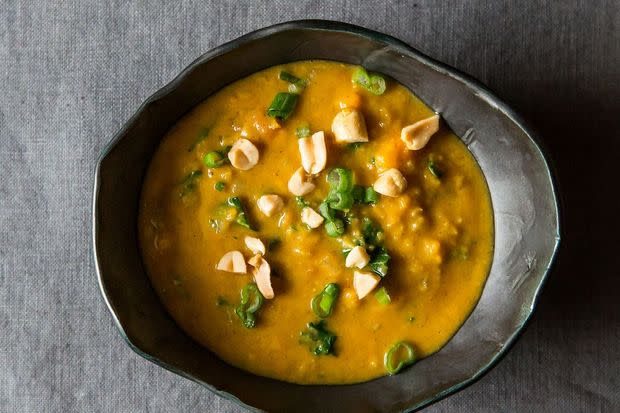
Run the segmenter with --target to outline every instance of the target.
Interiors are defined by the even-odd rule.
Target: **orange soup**
[[[393,80],[347,64],[322,61],[302,61],[266,69],[223,88],[181,119],[162,141],[151,162],[144,181],[139,212],[139,239],[146,270],[163,304],[185,332],[229,363],[259,375],[302,384],[333,384],[354,383],[394,373],[441,348],[457,331],[479,299],[491,264],[493,244],[493,224],[491,203],[483,173],[463,143],[410,91]]]

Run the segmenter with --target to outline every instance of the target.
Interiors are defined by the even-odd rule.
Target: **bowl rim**
[[[100,190],[102,162],[127,132],[146,108],[178,87],[193,70],[203,63],[218,56],[229,52],[244,44],[281,32],[296,30],[338,32],[352,34],[384,43],[404,52],[440,73],[464,84],[488,104],[494,107],[521,129],[537,150],[545,166],[546,178],[549,179],[554,212],[556,229],[554,246],[541,278],[535,289],[527,314],[506,341],[500,350],[471,376],[427,398],[404,411],[418,411],[451,395],[471,385],[479,380],[502,360],[523,333],[531,320],[543,288],[556,261],[559,250],[562,230],[561,225],[562,206],[557,191],[557,173],[551,159],[545,154],[546,148],[534,128],[489,89],[479,80],[449,65],[432,58],[393,36],[352,24],[333,20],[313,19],[304,19],[283,22],[264,27],[247,33],[207,51],[190,63],[170,81],[152,94],[141,104],[104,147],[96,162],[91,209],[91,247],[99,289],[106,305],[121,336],[127,345],[140,356],[176,374],[198,383],[217,395],[252,411],[263,411],[247,404],[229,392],[220,389],[196,377],[145,352],[130,340],[113,307],[102,277],[97,249],[98,219],[98,199]]]

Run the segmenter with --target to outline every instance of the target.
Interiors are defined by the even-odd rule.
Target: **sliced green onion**
[[[215,190],[220,192],[224,190],[226,185],[225,182],[221,181],[219,181],[215,183],[214,188]]]
[[[325,224],[325,232],[331,237],[338,237],[343,234],[344,234],[344,221],[343,223],[341,219],[336,218],[335,220],[331,221],[327,221]]]
[[[240,305],[236,308],[235,312],[246,328],[252,328],[255,326],[256,320],[255,314],[262,306],[264,299],[257,286],[255,283],[247,283],[242,289],[240,294],[241,298]]]
[[[358,66],[353,73],[352,77],[352,81],[364,87],[367,87],[370,83],[370,77],[367,72],[365,68]]]
[[[386,88],[386,84],[385,79],[381,76],[377,74],[369,75],[365,69],[360,66],[354,72],[352,77],[352,81],[358,84],[370,92],[376,95],[381,95],[385,92]]]
[[[196,180],[202,175],[202,171],[198,170],[194,170],[189,173],[183,180],[181,183],[182,188],[179,194],[180,197],[183,197],[188,194],[192,192],[196,189]]]
[[[344,211],[351,209],[354,203],[354,198],[350,192],[330,192],[328,197],[329,207],[335,210]]]
[[[279,75],[279,79],[283,80],[290,83],[288,88],[289,92],[294,94],[298,94],[302,92],[306,85],[305,81],[285,71],[281,71]]]
[[[399,341],[392,346],[385,354],[384,359],[384,364],[387,371],[390,375],[398,374],[403,368],[412,364],[416,361],[416,356],[415,351],[412,345],[403,341]]]
[[[327,222],[332,221],[336,218],[335,215],[334,211],[330,208],[328,203],[329,202],[325,201],[320,204],[318,208],[319,212]]]
[[[291,114],[295,108],[297,103],[298,98],[298,94],[283,92],[279,92],[274,98],[272,102],[267,111],[267,115],[278,119],[283,120],[287,119]]]
[[[377,203],[379,200],[379,193],[375,191],[373,187],[371,186],[370,186],[365,189],[364,199],[364,203],[372,205]]]
[[[331,221],[327,221],[324,226],[327,233],[330,237],[337,237],[343,234],[344,234],[344,224],[342,220],[335,218],[337,219],[335,219]]]
[[[327,176],[327,180],[331,188],[336,192],[347,192],[351,190],[353,186],[353,178],[352,171],[345,168],[338,167],[331,169]]]
[[[429,159],[427,163],[428,170],[437,178],[440,179],[443,177],[443,172],[435,163],[432,159]]]
[[[385,305],[391,303],[391,298],[388,293],[386,288],[382,287],[375,292],[375,297],[380,304]]]
[[[391,258],[389,254],[385,248],[381,247],[377,247],[374,251],[371,259],[368,265],[372,271],[381,277],[385,277],[388,272],[388,265]]]
[[[331,314],[340,290],[338,285],[334,283],[330,283],[325,286],[322,292],[315,296],[311,301],[311,309],[318,317],[323,318],[328,318]]]
[[[304,123],[302,124],[296,128],[296,135],[298,139],[306,138],[310,136],[311,131],[308,123]]]
[[[302,80],[288,72],[282,70],[279,74],[279,79],[293,84],[302,82]]]
[[[333,354],[333,346],[337,338],[334,334],[327,330],[324,320],[314,323],[312,322],[308,323],[306,329],[300,333],[300,343],[308,345],[311,353],[315,355],[324,355]]]
[[[241,200],[237,197],[230,197],[227,201],[228,205],[235,208],[237,212],[237,216],[235,222],[240,225],[250,230],[254,230],[250,224],[245,211],[242,204]]]

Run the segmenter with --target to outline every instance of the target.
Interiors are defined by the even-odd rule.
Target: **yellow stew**
[[[442,347],[463,323],[479,298],[489,270],[493,245],[492,209],[484,177],[466,147],[439,120],[435,114],[404,87],[394,81],[349,65],[322,61],[304,61],[266,69],[225,87],[189,113],[167,134],[153,158],[145,178],[139,213],[139,240],[146,268],[154,287],[170,314],[187,333],[227,362],[257,374],[297,383],[353,383],[393,373]]]

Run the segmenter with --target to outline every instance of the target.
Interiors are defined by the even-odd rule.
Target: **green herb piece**
[[[221,181],[219,181],[215,183],[214,188],[216,191],[220,192],[224,190],[226,185],[225,182]]]
[[[297,205],[300,209],[302,209],[309,206],[308,202],[301,196],[296,196],[295,199],[295,201]]]
[[[298,95],[294,93],[280,92],[274,98],[272,102],[267,111],[267,115],[281,120],[286,120],[292,113],[296,106],[298,99]]]
[[[440,179],[444,176],[443,172],[431,158],[427,162],[427,167],[431,174],[437,178]]]
[[[362,221],[362,234],[364,238],[365,243],[375,245],[380,245],[384,238],[384,234],[382,228],[368,217],[364,217]]]
[[[238,197],[230,197],[227,201],[228,205],[236,209],[237,213],[237,216],[235,220],[236,223],[250,230],[254,230],[254,229],[249,222],[245,210],[241,201]]]
[[[218,296],[216,300],[216,306],[220,307],[224,306],[228,306],[229,304],[227,300],[223,297],[222,296]]]
[[[325,286],[322,292],[317,295],[312,299],[311,304],[311,309],[318,317],[322,318],[326,318],[330,316],[333,310],[336,300],[338,297],[340,290],[339,286],[334,283],[330,283]]]
[[[337,218],[331,221],[326,221],[325,226],[326,233],[331,237],[336,237],[340,236],[344,234],[344,225],[343,221]]]
[[[384,364],[388,374],[393,375],[401,371],[403,368],[412,364],[416,361],[416,355],[412,345],[403,341],[399,341],[392,346],[385,354],[384,359]]]
[[[183,180],[181,183],[181,190],[179,194],[181,198],[190,193],[194,192],[197,186],[196,180],[202,175],[202,171],[198,170],[194,170],[189,173]]]
[[[308,323],[306,329],[300,333],[300,343],[308,345],[311,353],[315,355],[324,355],[333,354],[333,346],[337,338],[334,334],[327,330],[324,320],[322,320],[315,323],[312,322]]]
[[[372,271],[378,275],[383,278],[387,275],[388,271],[388,265],[391,258],[389,254],[385,248],[381,247],[376,247],[372,255],[371,259],[368,265]]]
[[[360,66],[354,72],[352,77],[352,81],[358,84],[370,92],[376,95],[381,95],[385,92],[386,88],[386,84],[385,79],[381,76],[377,74],[369,74],[364,68]]]
[[[207,138],[209,134],[210,130],[210,128],[205,128],[201,129],[196,140],[188,147],[188,152],[190,152],[194,150],[196,146]]]
[[[390,304],[391,302],[391,298],[388,293],[386,288],[384,287],[380,287],[375,294],[375,297],[380,304],[385,305]]]
[[[263,304],[264,298],[255,283],[247,283],[242,289],[240,294],[241,298],[239,306],[236,308],[235,312],[246,328],[251,328],[255,327],[256,319],[256,314]]]
[[[306,138],[310,136],[311,135],[311,131],[308,123],[302,123],[301,125],[296,128],[296,135],[298,139]]]

